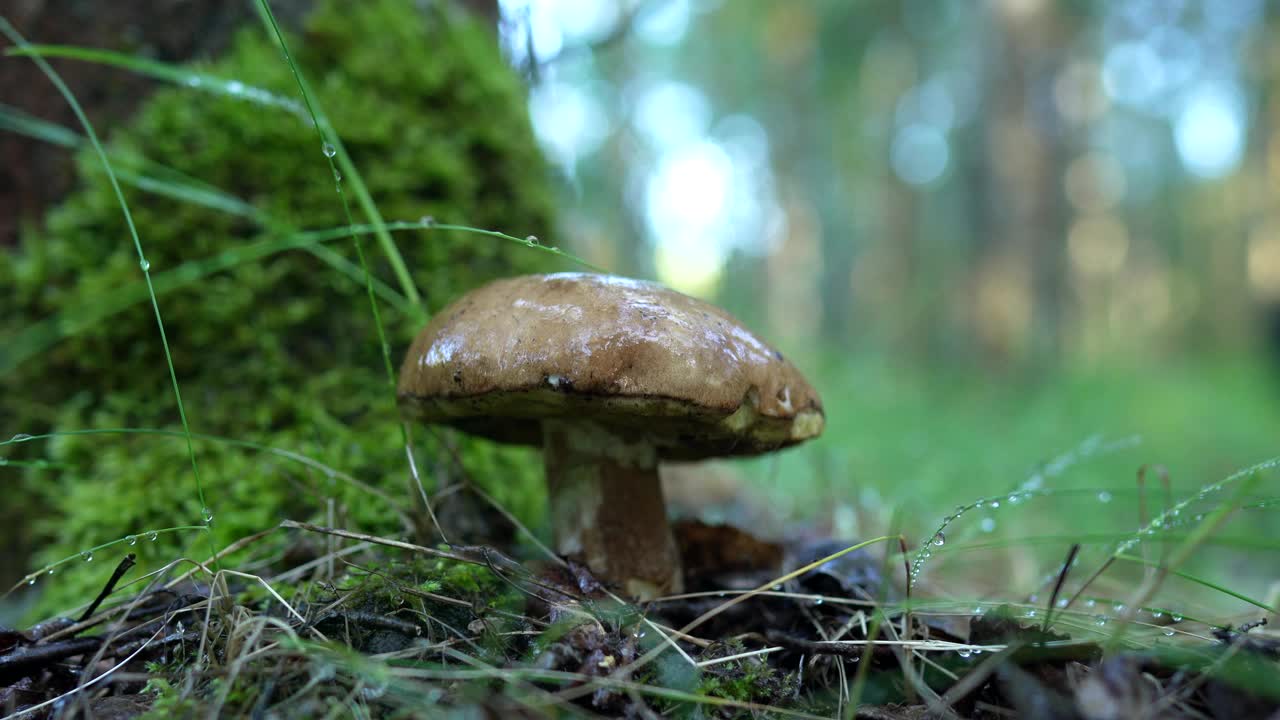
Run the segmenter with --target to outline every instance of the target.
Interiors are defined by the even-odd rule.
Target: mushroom
[[[465,294],[437,314],[417,337],[402,364],[397,393],[401,411],[407,418],[446,425],[497,441],[542,447],[556,551],[580,562],[640,600],[683,589],[679,559],[665,511],[657,464],[664,459],[687,460],[766,453],[819,435],[825,421],[819,396],[796,368],[722,309],[653,283],[607,275],[562,273],[501,279]]]

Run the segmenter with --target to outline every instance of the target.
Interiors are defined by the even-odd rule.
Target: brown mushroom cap
[[[438,313],[415,340],[401,369],[398,396],[404,414],[424,421],[449,424],[468,432],[510,443],[541,445],[543,440],[540,420],[585,419],[652,444],[660,458],[686,459],[762,453],[819,435],[825,423],[819,395],[789,361],[716,306],[652,283],[613,276],[579,273],[511,277],[496,281],[468,293]]]

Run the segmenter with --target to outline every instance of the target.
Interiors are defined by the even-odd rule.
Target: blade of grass
[[[269,224],[259,209],[230,194],[189,177],[173,169],[134,157],[130,157],[108,152],[118,177],[125,182],[146,192],[161,195],[235,215],[250,218],[264,225]],[[33,117],[16,108],[0,103],[0,131],[7,131],[71,149],[79,148],[87,142],[85,137],[65,127]]]
[[[59,312],[24,329],[0,348],[0,372],[7,372],[21,363],[37,356],[61,339],[93,326],[107,318],[147,299],[145,288],[122,288],[107,296],[93,298],[92,302],[73,303],[75,309]],[[352,234],[368,235],[377,231],[368,224],[307,231],[276,238],[270,238],[222,252],[205,259],[186,262],[174,269],[157,273],[154,278],[154,290],[158,295],[190,285],[211,274],[278,253],[298,249],[312,251],[320,244],[348,237]],[[527,241],[499,232],[456,225],[433,225],[430,230],[448,230],[472,233],[526,245]],[[404,299],[390,287],[373,277],[374,293],[398,308],[406,307]],[[595,268],[574,255],[552,247],[536,246],[537,251],[550,253],[589,268]],[[393,222],[386,226],[389,231],[420,231],[425,228],[419,223]],[[339,268],[344,272],[361,272],[349,263]]]
[[[49,45],[28,45],[7,51],[9,55],[45,56],[92,62],[121,68],[156,79],[203,91],[281,108],[314,124],[320,132],[323,146],[326,142],[336,150],[338,166],[349,181],[359,204],[373,226],[379,229],[374,233],[391,266],[403,293],[417,310],[418,321],[426,321],[425,311],[421,309],[421,298],[401,254],[385,228],[385,224],[362,179],[325,115],[318,105],[284,45],[284,39],[268,9],[266,15],[268,29],[276,35],[303,93],[305,106],[259,87],[174,65],[106,50],[73,46]]]
[[[342,191],[342,178],[346,177],[362,210],[375,230],[375,236],[401,287],[401,291],[412,305],[418,309],[415,320],[420,324],[426,321],[427,315],[419,293],[404,260],[386,227],[386,223],[373,201],[361,174],[352,162],[340,137],[329,121],[315,94],[296,63],[267,0],[259,0],[257,7],[264,26],[277,40],[302,95],[304,104],[319,137],[321,149],[337,182],[336,188],[342,201],[348,224],[355,225],[346,196]],[[361,258],[361,265],[367,267],[363,257],[362,243],[355,239],[358,254]],[[381,338],[387,357],[388,369],[390,365],[389,351],[385,338]],[[376,320],[377,310],[370,289],[370,300],[373,305]],[[381,324],[378,332],[382,334]]]
[[[1268,612],[1280,612],[1280,608],[1273,608],[1265,602],[1236,591],[1224,585],[1200,577],[1179,569],[1169,568],[1169,573],[1196,584],[1234,598]],[[1141,564],[1150,564],[1147,560],[1139,556],[1126,554],[1122,554],[1116,557],[1118,559]]]
[[[175,400],[186,439],[187,448],[203,518],[209,518],[211,512],[208,507],[190,434],[190,427],[182,397],[161,313],[152,283],[149,263],[146,258],[138,232],[111,163],[104,150],[93,127],[77,100],[60,77],[38,52],[32,52],[32,47],[20,33],[4,17],[0,15],[0,32],[7,36],[14,44],[30,53],[31,58],[62,95],[83,127],[107,175],[126,222],[147,286],[164,353]],[[209,539],[212,548],[213,538],[210,532]]]
[[[151,78],[284,110],[302,119],[307,120],[306,110],[294,100],[259,87],[247,85],[240,81],[200,72],[184,67],[104,49],[50,44],[30,44],[8,50],[5,55],[33,57],[37,56],[61,58],[116,67]]]

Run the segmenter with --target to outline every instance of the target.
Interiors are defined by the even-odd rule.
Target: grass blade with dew
[[[185,409],[160,309],[152,284],[150,265],[146,258],[138,232],[111,163],[91,123],[73,94],[58,74],[47,62],[4,17],[0,15],[0,32],[9,38],[21,50],[25,51],[62,95],[83,127],[106,173],[124,217],[139,260],[139,266],[145,278],[163,350],[175,400],[186,439],[186,443],[203,517],[206,521],[211,515],[205,496],[190,431],[190,426]],[[212,549],[213,541],[211,532],[208,537]]]
[[[403,293],[415,307],[421,307],[421,299],[402,256],[385,230],[385,224],[360,176],[322,111],[314,103],[302,77],[295,66],[293,71],[303,89],[306,107],[293,100],[236,80],[194,71],[184,67],[101,49],[55,45],[29,45],[8,52],[13,55],[43,55],[115,66],[156,79],[194,89],[283,109],[314,125],[321,130],[322,146],[327,154],[330,147],[334,148],[342,172],[348,177],[361,208],[374,226],[384,228],[376,233],[378,241],[387,257]],[[283,48],[285,42],[277,26],[274,31]],[[293,62],[286,49],[286,57],[292,68]],[[420,320],[425,320],[425,312],[419,309]],[[274,17],[267,29],[273,30]]]
[[[139,158],[108,152],[118,177],[125,182],[143,191],[202,206],[230,214],[248,218],[265,225],[268,221],[259,209],[237,197],[186,175],[176,170]],[[88,141],[85,137],[65,127],[33,117],[16,108],[0,103],[0,131],[8,131],[70,149],[82,147]]]
[[[401,287],[401,291],[412,305],[418,308],[418,323],[426,322],[427,314],[420,295],[404,260],[386,227],[386,223],[371,196],[361,174],[352,162],[340,137],[329,121],[315,94],[296,63],[267,0],[259,0],[256,6],[264,27],[277,41],[302,95],[305,107],[319,138],[322,154],[328,163],[349,225],[354,225],[349,204],[342,190],[342,177],[347,177],[364,214],[375,229],[375,235]],[[389,350],[371,287],[369,294],[386,362],[390,368]],[[361,241],[353,236],[360,262],[368,278],[369,273]]]
[[[0,442],[0,447],[12,444],[45,440],[68,436],[97,435],[147,435],[184,438],[189,436],[193,440],[217,443],[228,446],[246,448],[292,461],[317,471],[328,478],[340,480],[381,499],[394,511],[400,507],[393,498],[382,490],[364,483],[353,476],[300,453],[251,441],[203,433],[185,433],[171,430],[144,428],[93,428],[91,429],[55,431],[41,434],[21,434]]]
[[[148,299],[146,288],[122,288],[108,297],[96,297],[92,303],[81,303],[75,309],[62,311],[26,327],[0,349],[0,372],[7,372],[23,362],[34,358],[64,338],[94,326],[103,320]],[[353,234],[366,235],[376,233],[376,227],[369,225],[355,225],[300,232],[283,237],[269,238],[228,250],[200,260],[188,261],[173,269],[157,273],[154,278],[154,292],[159,295],[189,286],[212,274],[278,253],[299,249],[313,252],[321,244],[349,237]],[[528,241],[504,233],[458,225],[432,225],[429,229],[467,232],[528,246]],[[401,310],[406,312],[410,308],[403,296],[377,278],[372,278],[374,294]],[[593,270],[598,269],[583,260],[558,248],[538,245],[533,249],[555,255]],[[420,231],[425,227],[419,222],[398,221],[385,225],[389,232]],[[347,274],[363,272],[343,257],[341,264],[332,262],[332,258],[319,252],[318,257]]]
[[[137,74],[199,90],[285,110],[306,122],[308,118],[305,109],[292,98],[284,97],[262,88],[248,85],[242,82],[192,70],[188,68],[104,49],[75,46],[35,44],[29,44],[6,52],[10,56],[38,56],[68,59],[121,68]]]

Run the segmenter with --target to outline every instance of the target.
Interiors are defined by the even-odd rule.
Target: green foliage
[[[445,3],[419,10],[406,0],[321,4],[291,47],[385,218],[407,220],[426,217],[549,237],[553,196],[526,117],[522,87],[501,59],[492,32]],[[387,386],[370,310],[361,279],[342,275],[307,251],[294,250],[237,266],[162,297],[160,302],[193,430],[283,448],[310,457],[404,498],[408,482],[391,389]],[[344,225],[343,210],[314,130],[297,115],[234,98],[169,87],[156,92],[110,141],[112,153],[144,157],[244,199],[266,213],[265,225],[163,196],[126,193],[153,273],[289,232]],[[143,303],[70,337],[0,377],[0,414],[12,433],[119,427],[176,427],[177,416],[152,310]],[[41,503],[34,528],[44,542],[36,563],[50,562],[114,537],[197,520],[202,512],[182,438],[135,435],[63,436],[49,445],[47,454],[75,470],[27,475],[26,489]],[[82,183],[13,254],[0,255],[0,285],[11,289],[11,310],[0,319],[0,336],[11,336],[33,320],[86,308],[143,281],[120,211],[95,157],[81,154]],[[341,521],[368,531],[400,530],[395,514],[378,498],[331,477],[277,457],[205,440],[196,447],[218,546],[288,518],[312,517],[334,500]],[[546,270],[546,256],[473,235],[427,231],[395,237],[431,311],[461,292],[498,275]],[[294,97],[296,84],[275,43],[258,30],[245,30],[223,58],[199,70]],[[491,492],[520,514],[532,515],[539,497],[526,454],[463,440],[458,446],[465,466],[474,478],[504,478]],[[100,578],[78,570],[44,598],[53,606],[86,599]],[[417,330],[418,318],[382,307],[394,358]],[[415,439],[428,475],[450,466],[437,438],[420,432]],[[364,243],[375,275],[392,277],[376,243]],[[172,558],[176,548],[163,540],[143,548],[144,558]],[[326,246],[355,263],[354,245],[345,240]],[[206,554],[203,541],[191,555]]]

